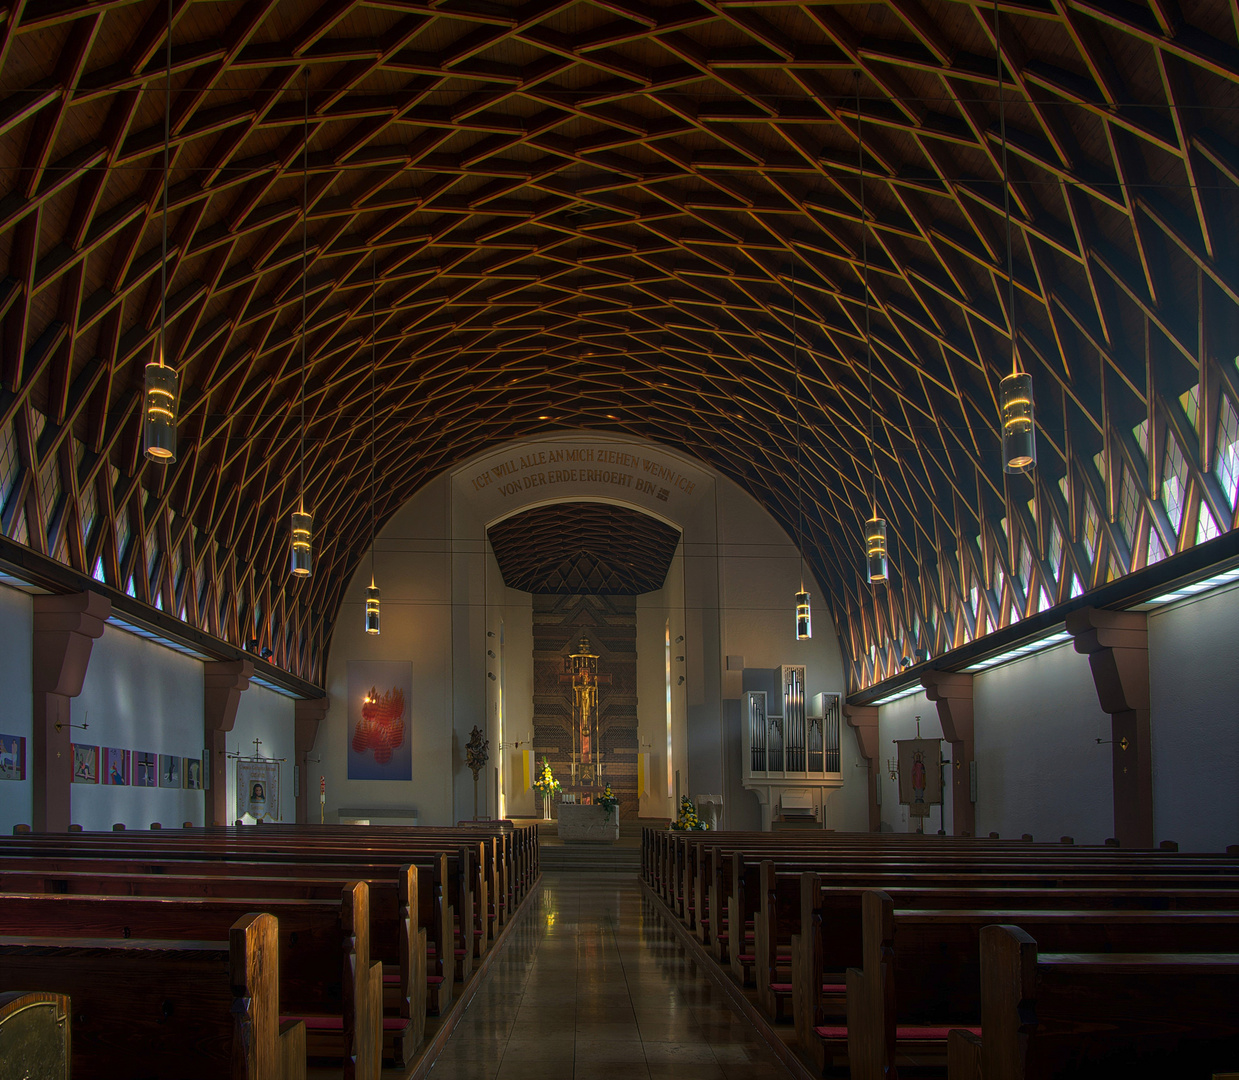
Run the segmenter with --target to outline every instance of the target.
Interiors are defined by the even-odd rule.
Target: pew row
[[[68,998],[71,1023],[69,1064],[72,1080],[109,1080],[121,1072],[135,1080],[159,1080],[171,1076],[193,1080],[304,1080],[306,1073],[306,1030],[303,1023],[280,1021],[278,928],[274,916],[252,913],[236,921],[224,941],[156,941],[136,939],[0,937],[0,993],[36,991]]]
[[[1232,953],[1039,953],[1037,940],[1016,925],[994,924],[981,930],[981,1035],[956,1029],[949,1033],[948,1076],[952,1080],[1080,1080],[1115,1076],[1130,1080],[1159,1080],[1164,1077],[1205,1080],[1222,1070],[1232,1072],[1239,1057],[1239,1014],[1233,1004],[1239,985],[1239,955]]]

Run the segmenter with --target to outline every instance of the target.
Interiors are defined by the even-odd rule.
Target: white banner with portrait
[[[280,821],[280,763],[274,760],[257,758],[241,758],[236,760],[236,818],[241,819],[248,815],[256,820]]]

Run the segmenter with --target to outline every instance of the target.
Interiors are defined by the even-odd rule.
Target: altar
[[[609,810],[597,805],[579,805],[561,802],[558,807],[558,835],[561,840],[568,843],[577,842],[614,844],[619,838],[618,808]]]

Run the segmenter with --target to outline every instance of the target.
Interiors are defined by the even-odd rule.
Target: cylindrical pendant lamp
[[[175,368],[165,365],[159,361],[152,361],[145,366],[143,418],[143,430],[144,452],[147,457],[162,464],[175,463],[177,451],[177,407],[179,391],[179,377]]]
[[[810,594],[802,589],[795,594],[796,628],[796,634],[797,640],[808,640],[812,638],[811,619]]]
[[[291,544],[291,573],[298,577],[309,577],[312,572],[313,519],[311,514],[305,512],[303,505],[299,510],[292,513],[291,518],[292,539]]]
[[[886,521],[875,516],[865,523],[865,535],[868,575],[871,583],[884,582],[888,577],[888,565]]]
[[[365,629],[367,634],[379,635],[380,631],[380,590],[374,585],[372,579],[372,585],[366,589],[365,618]]]
[[[1027,372],[1018,371],[1004,377],[1000,383],[1000,402],[1001,406],[1003,459],[1004,470],[1009,473],[1022,473],[1036,466],[1036,450],[1034,404],[1031,377]]]

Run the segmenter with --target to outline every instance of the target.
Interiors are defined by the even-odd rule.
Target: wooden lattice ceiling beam
[[[550,5],[268,0],[174,6],[167,349],[183,374],[181,460],[165,474],[143,463],[136,424],[141,372],[158,338],[166,5],[156,0],[81,4],[15,0],[0,6],[0,518],[5,533],[68,562],[237,643],[259,635],[299,675],[319,677],[343,585],[369,537],[364,375],[377,352],[382,519],[433,475],[492,445],[558,427],[617,431],[670,442],[738,481],[792,531],[797,430],[806,475],[806,555],[822,582],[860,687],[917,652],[937,652],[1175,549],[1235,525],[1235,493],[1218,465],[1239,350],[1239,268],[1228,240],[1239,223],[1239,38],[1234,5],[1208,0],[1181,9],[1097,0],[1000,1],[1017,307],[1008,311],[993,5],[895,0],[862,6],[729,0],[664,7],[623,0]],[[995,398],[1013,330],[1040,399],[1041,466],[1035,481],[1001,475]],[[285,580],[286,518],[297,499],[297,399],[302,335],[308,352],[308,490],[318,502],[318,571],[308,584]],[[872,462],[893,540],[893,586],[875,595],[858,573]],[[302,125],[306,79],[310,85],[307,322],[301,326]],[[877,443],[871,448],[863,330],[869,307]],[[865,221],[858,184],[858,88],[865,131]],[[370,265],[379,273],[377,334],[370,331]],[[862,228],[867,230],[870,294],[862,293]],[[788,404],[801,377],[800,424]]]

